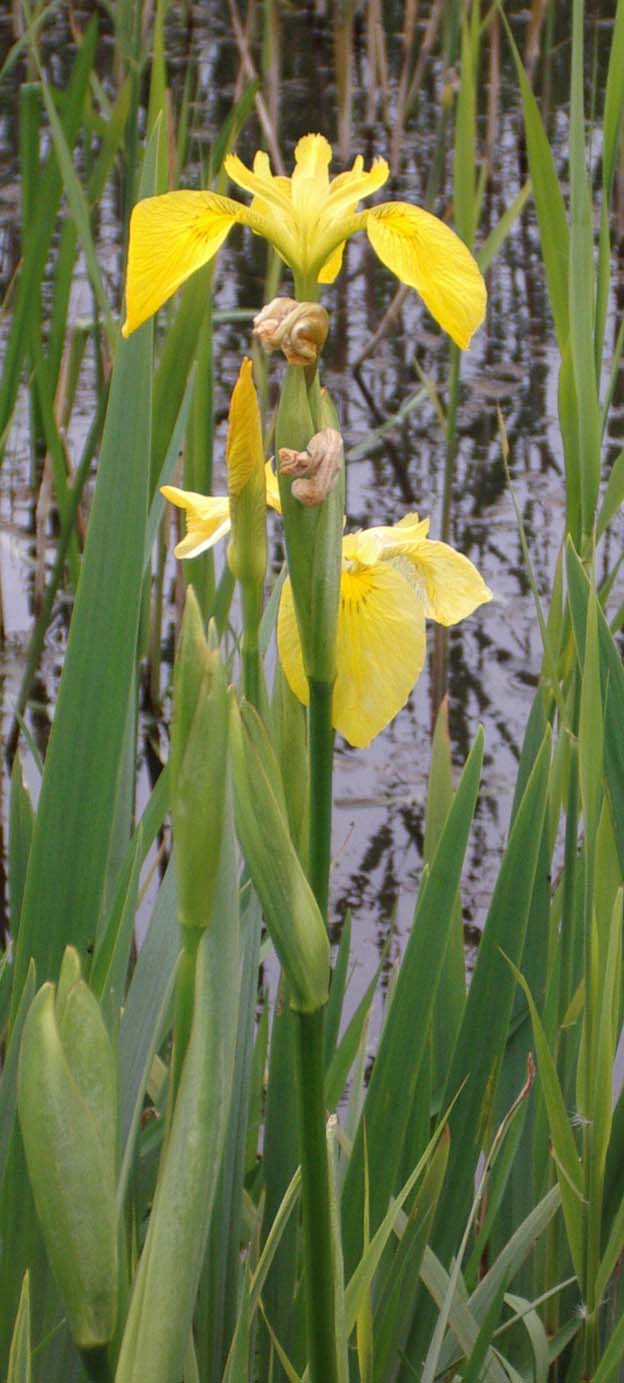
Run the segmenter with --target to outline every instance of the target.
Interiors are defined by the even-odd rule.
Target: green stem
[[[329,1172],[325,1129],[326,1113],[324,1086],[324,1008],[314,1013],[297,1015],[298,1077],[308,1352],[311,1383],[337,1383],[334,1290],[335,1269],[332,1242],[329,1190]],[[331,716],[333,687],[326,683],[310,681],[309,753],[310,757],[310,822],[309,879],[324,919],[327,915],[331,843],[333,734]]]
[[[179,961],[176,982],[172,1076],[168,1112],[172,1116],[185,1055],[189,1040],[193,1016],[197,949],[202,932],[200,928],[182,927],[182,950]]]
[[[335,1328],[334,1287],[335,1270],[331,1232],[328,1159],[325,1130],[326,1116],[324,1089],[324,1008],[311,1014],[297,1013],[297,1036],[299,1112],[300,1130],[308,1359],[311,1383],[338,1383]]]
[[[332,781],[334,734],[331,721],[333,685],[310,680],[309,737],[310,773],[310,830],[309,853],[309,880],[323,917],[327,920],[331,850],[332,798]]]

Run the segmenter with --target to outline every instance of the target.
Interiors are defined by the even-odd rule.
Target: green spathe
[[[339,601],[344,507],[344,462],[338,482],[324,501],[317,506],[307,507],[294,497],[290,480],[280,472],[278,477],[290,576],[305,670],[309,679],[332,685],[336,674],[335,651]],[[284,381],[276,423],[276,449],[305,450],[314,434],[326,426],[337,427],[336,414],[324,390],[320,392],[317,375],[309,388],[304,370],[298,366],[289,366]]]
[[[33,1194],[49,1259],[75,1343],[82,1350],[107,1344],[114,1333],[117,1303],[117,1241],[114,1156],[116,1117],[114,1064],[109,1038],[96,1001],[81,978],[65,994],[62,1016],[57,1013],[54,984],[46,983],[34,998],[24,1028],[18,1073],[18,1110]]]
[[[256,712],[247,703],[239,707],[232,696],[230,738],[231,742],[237,831],[250,873],[262,905],[268,929],[290,984],[292,1008],[302,1012],[314,1012],[326,1003],[328,996],[329,970],[329,941],[322,917],[293,845],[288,825],[279,767],[265,727]]]

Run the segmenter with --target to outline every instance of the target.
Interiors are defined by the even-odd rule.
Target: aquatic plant
[[[84,32],[63,100],[47,86],[39,38],[49,14],[25,9],[26,33],[16,41],[38,79],[21,94],[25,236],[5,352],[0,434],[4,442],[20,389],[29,389],[34,437],[44,437],[61,528],[16,713],[10,804],[11,941],[0,972],[4,1057],[0,1082],[0,1366],[9,1381],[90,1377],[104,1383],[310,1379],[312,1383],[439,1379],[616,1380],[624,1357],[618,1266],[624,1246],[624,1186],[619,1152],[624,1101],[614,1062],[622,1029],[622,880],[624,873],[624,678],[618,646],[617,561],[599,584],[595,553],[624,499],[622,455],[605,475],[604,441],[624,340],[621,328],[609,357],[605,330],[612,279],[609,214],[621,135],[624,4],[619,0],[610,44],[598,171],[587,162],[583,85],[583,3],[573,0],[568,207],[539,106],[509,31],[523,107],[528,162],[560,359],[559,422],[565,450],[566,520],[547,614],[520,512],[517,520],[543,648],[542,669],[520,754],[509,833],[467,984],[459,889],[480,786],[484,741],[480,730],[454,783],[446,702],[441,702],[432,743],[422,877],[406,947],[388,985],[371,1069],[367,1031],[380,974],[347,1019],[351,919],[334,947],[329,900],[334,732],[366,745],[403,706],[424,664],[426,620],[446,626],[478,614],[492,594],[475,567],[408,506],[390,522],[344,534],[345,449],[337,411],[320,378],[336,319],[316,298],[340,269],[344,239],[362,228],[380,259],[417,292],[457,345],[466,346],[486,301],[473,247],[483,199],[474,156],[481,45],[500,28],[501,8],[446,6],[443,57],[459,66],[459,94],[440,105],[439,149],[454,130],[457,234],[427,211],[393,202],[356,210],[386,180],[384,160],[329,178],[329,145],[315,134],[298,142],[291,179],[261,151],[250,173],[231,151],[259,91],[248,85],[211,152],[207,192],[165,191],[185,166],[185,140],[166,130],[165,2],[155,8],[146,146],[139,146],[142,6],[127,1],[114,9],[119,90],[112,104],[97,79],[95,24]],[[212,497],[211,258],[235,222],[263,235],[293,273],[295,298],[276,297],[275,259],[232,397],[225,454],[228,496]],[[187,515],[177,552],[191,576],[176,644],[170,754],[134,825],[139,667],[148,665],[152,705],[159,700],[166,499]],[[35,810],[23,779],[24,708],[59,585],[65,576],[75,591],[67,652]],[[122,147],[126,212],[131,207],[126,335],[118,332],[101,275],[92,218]],[[62,441],[88,336],[101,372],[102,400],[73,478],[67,478]],[[170,817],[174,851],[162,836],[149,925],[138,951],[133,941],[144,867]],[[460,374],[455,352],[439,408],[448,446],[446,500],[451,501]],[[80,251],[93,289],[94,315],[86,336],[71,327],[68,296]],[[273,429],[262,407],[269,367],[257,344],[286,356]],[[267,575],[267,506],[279,514],[287,560],[273,585]],[[484,271],[531,195],[524,188],[477,254]],[[274,954],[281,968],[276,993],[258,1003],[258,970]],[[99,467],[85,538],[78,505],[96,452]],[[153,315],[188,278],[179,306],[168,309],[155,356]],[[221,194],[226,172],[254,197],[250,207]],[[228,537],[227,562],[217,582],[211,554],[219,537]],[[511,461],[502,410],[498,417],[502,465]],[[47,260],[54,266],[50,300],[39,295]],[[62,193],[71,212],[54,240]],[[40,170],[41,111],[50,137]],[[342,91],[341,134],[348,128],[347,83]],[[343,46],[351,22],[345,5],[338,32]],[[600,183],[596,238],[590,211]]]

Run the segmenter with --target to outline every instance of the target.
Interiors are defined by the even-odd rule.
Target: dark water
[[[485,726],[486,752],[482,789],[466,864],[463,899],[468,940],[475,937],[487,909],[506,833],[520,746],[541,663],[539,632],[501,453],[496,407],[501,409],[509,439],[512,480],[524,522],[539,590],[547,603],[564,522],[565,494],[556,404],[558,363],[548,308],[533,209],[529,203],[488,273],[488,318],[462,362],[451,528],[451,542],[476,563],[496,599],[450,633],[448,688],[453,759],[460,767],[480,722]],[[333,322],[323,378],[337,401],[348,455],[348,510],[350,527],[391,523],[413,509],[431,517],[431,537],[440,533],[446,442],[431,399],[425,393],[381,441],[365,444],[371,433],[421,391],[421,370],[446,402],[450,348],[414,294],[409,294],[390,332],[354,373],[353,365],[375,331],[398,286],[360,236],[349,244],[339,282],[322,294]],[[352,909],[359,989],[373,968],[391,928],[396,952],[410,920],[420,875],[430,744],[432,681],[427,667],[404,710],[366,752],[338,743],[332,899],[337,921]],[[14,418],[0,483],[0,564],[5,631],[1,664],[4,717],[9,720],[19,684],[42,550],[50,562],[54,547],[36,542],[26,395]],[[337,115],[332,4],[285,8],[275,112],[286,168],[296,139],[309,130],[321,130],[336,145]],[[175,111],[190,61],[196,81],[193,121],[197,159],[226,116],[237,92],[238,56],[227,12],[212,3],[193,8],[173,5],[168,24],[168,64]],[[490,165],[477,244],[481,243],[520,190],[526,176],[517,85],[503,38],[498,56],[484,39],[483,83],[479,91],[479,160],[489,154]],[[388,155],[396,113],[402,50],[403,5],[383,8],[387,84],[381,91],[370,57],[369,6],[362,6],[353,37],[352,155]],[[403,139],[398,174],[381,195],[423,203],[431,181],[445,72],[437,44]],[[535,77],[562,177],[565,171],[569,55],[568,5],[554,5],[549,54],[537,61]],[[215,283],[216,309],[258,309],[262,299],[267,254],[264,243],[235,230],[219,255]],[[6,286],[18,254],[15,87],[9,83],[0,97],[0,268]],[[214,490],[224,490],[223,447],[229,394],[250,336],[247,323],[236,320],[215,326],[217,435]],[[41,725],[53,712],[70,608],[61,596],[49,633],[28,724]],[[602,87],[614,4],[587,5],[587,108]],[[98,242],[113,305],[120,302],[119,208],[114,184],[103,202]],[[94,408],[94,366],[87,357],[67,443],[77,457]],[[51,75],[61,83],[72,46],[60,15],[45,47]],[[447,135],[434,211],[444,216],[452,196],[452,134]],[[621,387],[612,414],[607,454],[610,464],[624,443]],[[262,137],[252,117],[236,147],[248,162]],[[71,314],[91,314],[86,278],[77,277]],[[528,9],[507,5],[521,50],[527,39]],[[99,75],[107,81],[112,45],[102,36]],[[415,43],[421,42],[432,6],[421,3]],[[615,338],[619,303],[611,302],[607,340]],[[606,571],[615,558],[613,536],[600,557]],[[145,730],[166,744],[166,728],[146,722]],[[9,17],[2,13],[2,42],[9,42]],[[499,76],[498,101],[493,101],[492,70]],[[139,792],[148,791],[143,759]],[[34,787],[37,774],[32,760],[27,771]],[[167,574],[173,594],[173,562]]]

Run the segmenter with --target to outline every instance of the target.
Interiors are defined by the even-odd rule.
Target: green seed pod
[[[57,1012],[54,984],[46,983],[34,998],[24,1026],[18,1072],[18,1111],[33,1194],[52,1272],[60,1292],[74,1341],[80,1349],[93,1349],[106,1344],[114,1333],[117,1304],[117,1221],[115,1199],[116,1104],[114,1059],[108,1036],[97,1002],[83,980],[79,979],[63,994],[62,1015]],[[67,963],[65,977],[76,967]]]
[[[174,701],[171,754],[173,823],[176,858],[179,921],[184,926],[203,928],[210,923],[215,892],[222,834],[227,755],[228,710],[223,669],[218,649],[210,647],[204,633],[201,614],[193,590],[189,587],[174,675]]]

